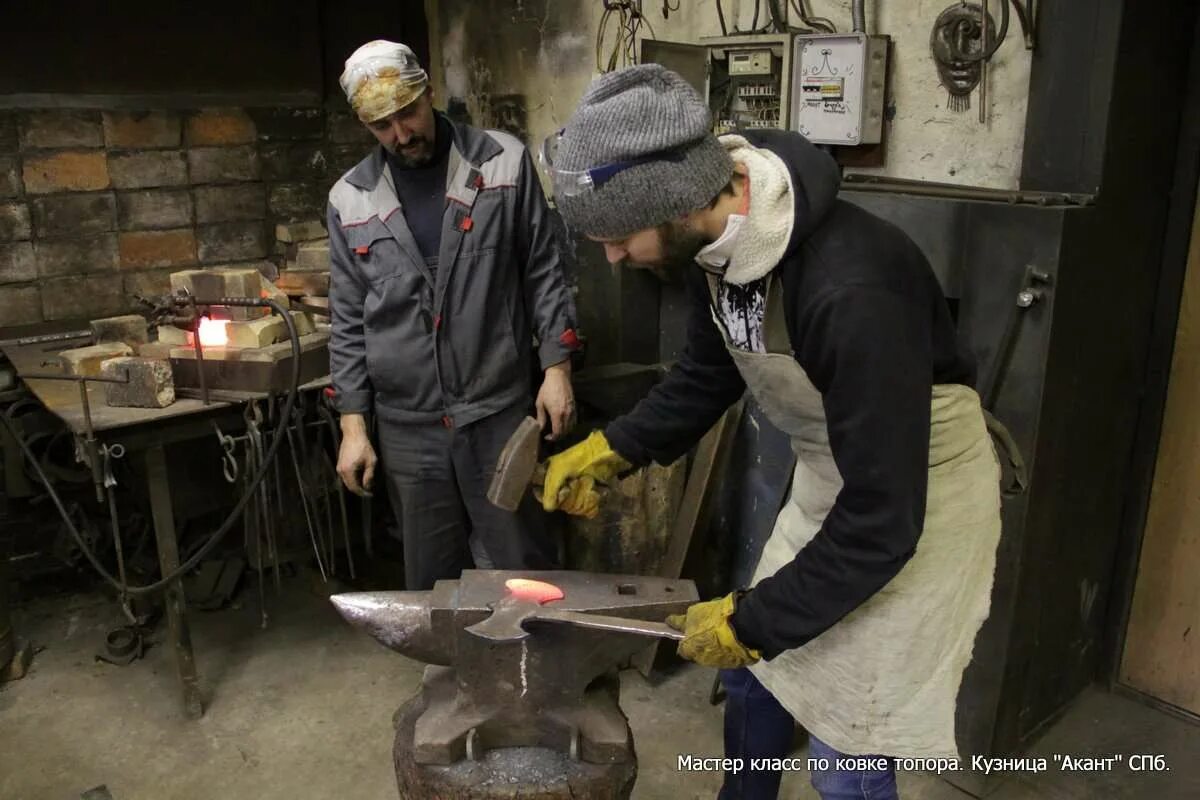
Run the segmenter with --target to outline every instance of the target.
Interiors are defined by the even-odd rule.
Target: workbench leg
[[[169,631],[169,642],[174,652],[183,693],[184,709],[188,718],[197,719],[203,715],[204,710],[186,613],[186,603],[181,580],[176,578],[164,590],[164,601]],[[160,566],[163,576],[179,568],[179,558],[167,464],[163,445],[154,445],[145,450],[145,465]]]

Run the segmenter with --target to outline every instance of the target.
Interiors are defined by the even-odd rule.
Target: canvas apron
[[[956,757],[955,706],[963,671],[969,661],[977,633],[989,611],[1000,525],[1000,469],[976,392],[962,385],[933,386],[927,502],[923,531],[913,557],[891,581],[859,607],[811,642],[751,667],[756,677],[806,729],[836,750],[849,754],[881,754],[899,757]],[[769,282],[763,328],[767,353],[752,353],[733,347],[715,312],[714,317],[747,387],[772,423],[788,435],[797,458],[790,494],[777,519],[754,574],[754,584],[780,570],[818,533],[843,484],[830,449],[823,399],[793,355],[783,311],[779,279],[773,276]],[[715,299],[718,280],[710,275],[710,289]]]

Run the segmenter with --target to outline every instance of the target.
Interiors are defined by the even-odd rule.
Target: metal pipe
[[[196,327],[193,333],[193,339],[196,368],[202,402],[206,407],[210,404],[204,369],[201,336],[200,332],[203,319],[196,308],[197,303],[193,295],[190,299],[195,321]]]
[[[1056,193],[993,189],[897,179],[858,174],[848,174],[843,177],[842,188],[849,191],[891,193],[948,199],[996,202],[1018,205],[1034,205],[1044,207],[1081,207],[1093,205],[1095,201],[1095,194]]]
[[[861,33],[866,31],[865,4],[865,0],[854,0],[852,8],[853,22],[853,31]]]
[[[0,347],[17,346],[22,346],[54,342],[93,337],[92,330],[78,330],[59,333],[38,335],[0,340]]]
[[[989,59],[984,58],[980,64],[979,101],[979,110],[978,115],[980,123],[986,124],[987,118]],[[986,51],[988,48],[989,16],[989,0],[982,0],[982,10],[981,19],[982,31],[982,46]],[[1001,0],[1007,4],[1010,0]]]

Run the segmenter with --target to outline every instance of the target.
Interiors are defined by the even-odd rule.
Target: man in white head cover
[[[348,58],[340,82],[350,106],[379,144],[337,182],[329,194],[328,221],[331,261],[331,371],[343,434],[337,469],[348,489],[369,492],[378,460],[366,420],[373,411],[387,486],[402,527],[407,589],[425,589],[471,565],[511,570],[556,567],[557,548],[545,530],[540,509],[529,498],[516,513],[505,512],[486,501],[487,486],[504,443],[527,413],[536,413],[550,439],[566,433],[574,414],[569,355],[577,346],[574,303],[566,286],[552,221],[533,164],[521,142],[509,134],[458,124],[434,109],[429,77],[409,47],[380,39],[363,45]],[[530,378],[537,370],[543,375],[539,387]]]

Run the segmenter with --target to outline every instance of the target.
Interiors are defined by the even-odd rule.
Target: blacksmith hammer
[[[528,622],[561,623],[591,629],[679,640],[684,639],[684,634],[663,623],[547,607],[543,603],[563,599],[563,592],[553,585],[539,581],[517,579],[506,582],[509,594],[492,606],[492,614],[487,619],[464,629],[473,635],[498,643],[521,641],[531,635],[523,626]]]
[[[531,483],[539,487],[544,481],[545,467],[537,461],[542,427],[535,418],[526,416],[508,439],[500,454],[487,494],[488,500],[498,507],[508,511],[516,511],[526,491]]]

